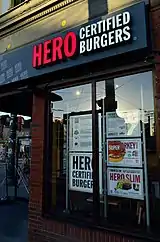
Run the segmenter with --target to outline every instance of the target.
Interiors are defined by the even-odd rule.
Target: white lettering
[[[123,31],[122,33],[122,29],[119,29],[115,30],[115,43],[123,42],[122,35]]]
[[[94,50],[101,48],[100,47],[100,38],[101,37],[97,36],[95,37],[94,38]]]
[[[123,25],[125,25],[129,23],[131,19],[130,13],[128,12],[124,12],[123,15]]]
[[[91,36],[98,34],[97,33],[97,24],[92,24],[91,27]]]
[[[115,29],[116,27],[116,21],[115,16],[113,16],[112,21],[112,29]]]
[[[126,41],[128,41],[131,37],[130,31],[130,27],[128,26],[126,26],[125,28],[124,26],[123,33],[125,35],[123,39]]]
[[[87,52],[93,51],[92,50],[92,45],[93,41],[91,37],[90,39],[87,39],[86,42],[86,48]]]
[[[111,30],[110,29],[110,26],[112,26],[112,18],[107,18],[106,21],[107,27],[107,31]]]
[[[87,26],[86,27],[86,38],[87,38],[91,36],[90,31],[90,27],[92,26],[89,25]]]
[[[102,25],[103,21],[98,21],[100,22],[97,22],[98,33],[101,33],[102,31]]]
[[[101,47],[106,47],[108,45],[107,40],[107,34],[104,33],[101,37]]]
[[[79,32],[79,35],[80,39],[84,39],[85,37],[85,29],[86,28],[82,27]]]
[[[131,39],[131,31],[130,26],[129,24],[131,20],[131,16],[129,12],[123,12],[125,13],[115,15],[103,20],[97,22],[92,24],[85,27],[80,28],[79,32],[80,42],[80,54],[81,54],[102,48],[120,43],[127,41]]]
[[[85,46],[85,41],[80,41],[80,54],[82,54],[86,51]]]
[[[122,14],[118,14],[117,16],[116,14],[116,23],[117,27],[121,27],[122,25]]]
[[[114,45],[115,44],[114,39],[114,31],[112,31],[108,33],[108,37],[109,45]]]

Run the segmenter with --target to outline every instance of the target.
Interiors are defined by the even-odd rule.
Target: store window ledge
[[[155,233],[152,231],[148,231],[144,229],[135,229],[134,227],[132,228],[126,228],[126,225],[124,231],[124,227],[116,225],[110,224],[108,223],[106,226],[102,225],[102,222],[96,223],[98,222],[88,221],[84,220],[86,219],[80,219],[72,215],[70,215],[67,213],[62,215],[56,213],[52,214],[54,213],[47,214],[49,213],[46,213],[42,215],[44,219],[49,220],[60,222],[65,222],[65,224],[71,224],[76,226],[77,227],[81,227],[81,228],[100,231],[105,233],[105,232],[113,234],[117,234],[117,235],[129,237],[135,239],[141,240],[147,242],[159,242],[160,240],[160,233]],[[98,220],[93,220],[96,221]]]

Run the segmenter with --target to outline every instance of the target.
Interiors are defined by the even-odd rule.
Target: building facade
[[[9,3],[9,9],[0,16],[0,85],[0,111],[9,112],[32,117],[32,157],[30,173],[29,228],[29,241],[75,241],[79,242],[98,241],[159,241],[160,237],[159,233],[160,191],[160,163],[160,146],[159,77],[160,54],[159,43],[159,20],[160,10],[159,1],[103,0],[96,1],[92,0],[43,1],[32,0],[28,1],[14,2]]]

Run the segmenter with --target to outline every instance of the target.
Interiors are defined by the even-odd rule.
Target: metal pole
[[[104,216],[106,219],[107,215],[107,178],[106,180],[107,176],[106,178],[107,173],[106,164],[106,136],[105,121],[106,120],[105,117],[105,99],[103,99],[103,106],[102,104],[103,108],[102,115],[103,131],[103,139],[102,137],[103,143],[102,145],[103,149],[103,166],[104,182]]]
[[[15,178],[16,174],[15,165],[15,157],[16,141],[16,137],[17,121],[17,115],[15,114],[11,114],[10,131],[9,145],[8,150],[8,169],[7,173],[8,175],[7,179],[9,179],[9,184],[7,185],[14,186],[15,186]]]
[[[20,141],[18,137],[17,140],[17,144],[16,157],[15,172],[16,173],[15,176],[15,199],[17,199],[17,189],[18,181],[17,176],[18,178],[18,171],[17,173],[18,169],[18,157],[19,159],[18,155],[20,154]]]
[[[68,185],[69,179],[69,116],[67,112],[67,133],[66,148],[67,148],[66,151],[67,149],[66,156],[66,212],[69,212],[68,204],[68,200],[69,190],[68,191],[69,187],[68,188],[69,183]]]
[[[144,111],[144,107],[143,92],[143,88],[141,84],[141,101],[142,117],[142,126],[143,142],[143,147],[144,163],[144,176],[145,190],[146,206],[146,222],[147,228],[149,231],[150,225],[150,220],[149,207],[149,203],[148,186],[148,172],[147,165],[146,148],[146,137],[145,132],[144,117],[145,119]]]

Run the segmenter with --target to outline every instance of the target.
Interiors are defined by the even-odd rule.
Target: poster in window
[[[143,200],[144,198],[143,178],[143,171],[142,169],[122,168],[108,168],[107,171],[107,185],[108,195],[113,196],[128,198],[136,199],[139,200]]]
[[[90,114],[86,114],[84,115],[70,116],[69,123],[69,150],[75,152],[79,151],[82,152],[91,152],[92,150],[92,115]],[[101,151],[101,123],[100,114],[99,117],[99,148]]]
[[[88,152],[84,153],[70,153],[69,156],[69,189],[73,191],[77,191],[81,192],[92,193],[93,191],[93,179],[92,160],[92,153],[86,153]],[[100,195],[102,192],[102,156],[100,152],[99,159],[99,179],[100,191]]]
[[[133,110],[129,111],[126,111],[108,112],[106,115],[106,122],[107,136],[108,138],[119,137],[129,137],[127,136],[134,137],[139,137],[141,136],[140,121],[140,112],[137,110]]]
[[[142,167],[142,149],[141,140],[140,138],[138,139],[108,139],[107,142],[107,165],[110,166],[114,166],[133,167]]]

